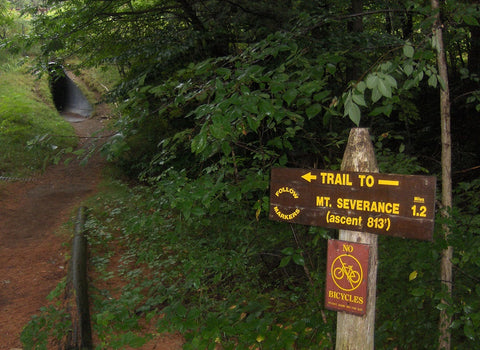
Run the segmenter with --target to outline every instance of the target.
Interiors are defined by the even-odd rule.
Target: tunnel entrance
[[[91,116],[93,109],[92,105],[88,101],[82,92],[78,87],[66,73],[62,66],[57,63],[49,63],[50,87],[53,98],[53,101],[56,108],[66,119],[74,122],[77,121],[81,121]]]

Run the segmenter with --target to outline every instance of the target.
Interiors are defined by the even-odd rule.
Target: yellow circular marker
[[[331,274],[333,281],[337,287],[344,291],[352,291],[358,288],[363,280],[363,270],[361,265],[357,259],[353,256],[348,254],[344,254],[339,256],[332,262],[331,269]]]
[[[274,206],[274,211],[278,217],[284,220],[291,220],[295,218],[301,211],[300,209],[296,208],[293,212],[289,213],[286,213],[282,212],[278,206]],[[298,199],[300,197],[298,192],[294,189],[290,187],[286,186],[279,188],[275,193],[276,197],[280,197],[280,195],[286,195],[291,196],[295,199]]]

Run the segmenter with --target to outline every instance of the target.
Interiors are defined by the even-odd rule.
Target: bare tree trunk
[[[442,151],[442,194],[443,216],[449,216],[448,210],[452,205],[451,154],[450,107],[449,86],[448,82],[447,65],[443,39],[442,24],[440,20],[439,4],[439,0],[431,0],[431,5],[432,9],[435,13],[436,19],[434,27],[434,35],[436,40],[437,58],[437,63],[440,77],[445,82],[444,89],[440,90],[441,135]],[[452,291],[452,265],[451,261],[453,254],[453,248],[450,246],[442,252],[441,271],[441,281],[450,295]],[[451,347],[451,336],[450,331],[451,319],[448,315],[445,310],[441,310],[439,328],[440,333],[439,342],[439,349],[444,349],[449,350]],[[447,225],[443,227],[445,238],[448,238],[450,231]]]

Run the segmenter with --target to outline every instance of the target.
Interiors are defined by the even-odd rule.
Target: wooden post
[[[376,297],[377,256],[377,235],[373,234],[344,230],[340,230],[339,237],[340,240],[348,241],[370,245],[370,254],[368,270],[368,280],[366,314],[363,316],[358,316],[341,312],[337,312],[337,321],[336,350],[374,350],[374,328]],[[373,147],[368,130],[364,128],[355,128],[351,130],[341,166],[341,171],[366,172],[378,172],[378,169]]]
[[[72,244],[72,255],[66,292],[67,305],[72,319],[72,332],[66,336],[65,343],[63,348],[68,350],[75,349],[89,350],[94,348],[93,344],[89,306],[87,268],[87,240],[85,236],[86,208],[81,206],[78,211],[75,227],[75,231]]]

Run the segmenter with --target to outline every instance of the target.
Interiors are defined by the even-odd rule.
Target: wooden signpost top
[[[435,210],[435,197],[436,179],[432,176],[399,175],[372,173],[284,168],[273,168],[271,174],[270,219],[325,227],[427,240],[432,240]]]

